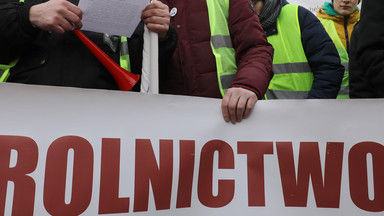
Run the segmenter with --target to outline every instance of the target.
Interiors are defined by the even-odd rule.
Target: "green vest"
[[[231,84],[234,78],[237,71],[237,68],[235,56],[235,50],[233,47],[228,27],[229,5],[229,0],[206,0],[207,2],[209,20],[211,36],[211,40],[210,42],[212,51],[215,57],[218,78],[218,82],[221,94],[224,96],[225,92]]]
[[[340,57],[341,62],[345,69],[344,75],[342,81],[341,88],[338,94],[337,99],[348,99],[349,97],[349,65],[348,67],[349,59],[348,54],[339,36],[338,35],[334,22],[332,20],[321,18],[319,18],[325,29],[333,41],[336,47]]]
[[[304,51],[301,40],[301,34],[298,16],[298,5],[290,4],[286,4],[282,9],[277,21],[278,34],[272,35],[267,38],[274,48],[273,67],[274,75],[270,83],[264,99],[303,99],[307,98],[310,90],[311,90],[313,81],[313,75]]]
[[[120,52],[120,66],[125,69],[129,71],[131,71],[130,61],[129,57],[128,42],[126,37],[122,36],[121,35]]]
[[[13,61],[8,65],[6,65],[0,64],[0,82],[5,82],[9,76],[10,74],[10,68],[11,68],[16,65],[16,64],[18,61],[18,59],[17,59]]]
[[[121,38],[120,53],[120,66],[125,69],[129,71],[131,70],[130,65],[129,54],[127,38],[125,37],[119,37]],[[0,82],[5,82],[9,76],[10,74],[10,69],[15,66],[18,61],[18,59],[16,59],[8,65],[4,65],[0,64]],[[24,0],[19,0],[19,2],[24,2]]]

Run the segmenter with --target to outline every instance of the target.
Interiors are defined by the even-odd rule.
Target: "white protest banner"
[[[36,86],[18,84],[0,83],[0,101],[2,116],[0,122],[0,215],[91,215],[110,215],[193,216],[274,215],[295,216],[359,216],[382,215],[384,210],[384,136],[382,132],[384,100],[289,100],[259,101],[250,117],[239,124],[225,123],[221,115],[219,99],[145,94],[129,92]]]

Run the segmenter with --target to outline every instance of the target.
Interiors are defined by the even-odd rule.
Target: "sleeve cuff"
[[[33,34],[39,31],[39,29],[31,24],[29,17],[30,8],[35,4],[23,4],[19,9],[19,16],[20,22],[22,26],[26,33],[31,34]]]

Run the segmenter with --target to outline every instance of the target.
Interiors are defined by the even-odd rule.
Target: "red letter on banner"
[[[200,202],[204,205],[208,207],[222,207],[230,203],[234,196],[234,190],[235,180],[219,180],[218,185],[218,192],[217,196],[213,195],[213,187],[212,183],[213,179],[213,164],[214,152],[218,150],[219,156],[219,169],[234,169],[234,154],[232,149],[230,145],[223,141],[219,140],[212,140],[205,144],[201,151],[200,165],[199,169],[198,186],[198,195]]]
[[[148,211],[149,184],[151,181],[156,207],[157,210],[170,209],[172,187],[173,163],[173,140],[160,140],[160,144],[159,167],[157,163],[150,139],[137,139],[136,142],[135,171],[135,181],[134,204],[134,212],[144,211]]]
[[[192,188],[194,171],[195,153],[195,141],[189,140],[180,140],[180,156],[179,179],[178,188],[177,201],[176,208],[183,208],[191,206]]]
[[[47,211],[52,215],[79,215],[86,210],[91,200],[92,192],[93,168],[93,150],[91,144],[83,138],[74,136],[64,136],[54,141],[49,148],[47,153],[44,192],[44,204]],[[72,186],[71,202],[68,204],[65,203],[65,193],[67,169],[68,153],[69,149],[73,149],[74,153],[73,173]]]
[[[379,212],[384,211],[384,173],[383,169],[384,165],[384,146],[378,143],[372,142],[361,142],[352,147],[349,153],[349,169],[350,191],[352,200],[356,206],[364,210],[374,212]],[[373,177],[374,195],[374,199],[370,200],[368,192],[367,169],[367,154],[372,154],[373,170]]]
[[[125,213],[129,212],[129,198],[119,198],[119,187],[120,165],[120,139],[103,138],[102,145],[101,168],[100,186],[99,209],[99,214],[120,213]]]
[[[273,142],[238,142],[238,154],[247,154],[248,190],[248,206],[265,206],[265,196],[264,173],[264,154],[273,154]]]
[[[33,215],[34,210],[35,190],[35,183],[33,179],[26,174],[32,173],[36,168],[38,159],[38,148],[36,142],[30,138],[19,136],[6,136],[0,135],[0,215],[4,215],[7,187],[8,181],[13,181],[14,185],[14,192],[12,214],[14,216]],[[11,151],[12,149],[17,151],[17,161],[15,167],[10,167]]]
[[[300,146],[298,172],[298,179],[296,183],[296,178],[292,147],[292,142],[277,142],[277,149],[284,196],[286,206],[306,207],[307,203],[309,178],[311,178],[316,203],[318,207],[339,208],[341,181],[343,150],[343,143],[331,142],[327,144],[325,166],[325,170],[324,185],[323,183],[323,179],[318,144],[317,142],[302,142]]]

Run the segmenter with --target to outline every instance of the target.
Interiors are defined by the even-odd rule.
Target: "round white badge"
[[[173,7],[170,12],[170,16],[173,17],[177,14],[177,8],[175,7]]]

